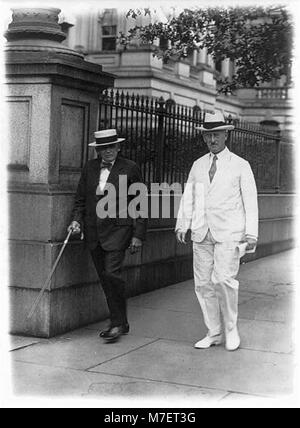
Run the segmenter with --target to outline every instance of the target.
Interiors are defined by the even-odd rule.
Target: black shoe
[[[104,338],[109,337],[110,330],[112,329],[111,325],[104,330],[100,331],[99,336],[99,337]],[[129,333],[130,329],[130,327],[128,323],[127,323],[123,325],[122,326],[122,333],[123,335],[127,335]]]
[[[110,343],[115,342],[121,337],[123,333],[123,330],[122,326],[117,326],[119,327],[112,327],[108,333],[104,336],[103,337],[106,341]]]
[[[104,330],[100,331],[99,336],[99,337],[104,338],[107,336],[110,331],[112,327],[110,326]]]

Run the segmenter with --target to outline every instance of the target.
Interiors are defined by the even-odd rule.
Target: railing
[[[138,163],[142,171],[144,179],[149,185],[153,182],[159,183],[164,182],[170,183],[174,182],[184,184],[187,178],[188,172],[193,160],[206,151],[204,144],[200,145],[199,134],[194,128],[201,122],[201,108],[190,108],[185,106],[175,105],[170,101],[165,102],[162,98],[157,99],[131,94],[117,93],[105,91],[100,100],[99,119],[99,129],[116,128],[119,134],[126,138],[126,144],[122,145],[123,154]]]
[[[116,128],[119,134],[126,138],[126,142],[122,146],[122,153],[139,164],[145,181],[149,186],[153,183],[179,183],[183,186],[187,179],[189,171],[194,161],[208,151],[200,133],[195,128],[203,123],[204,113],[197,105],[193,108],[176,104],[171,100],[158,99],[120,92],[106,91],[101,95],[99,107],[99,129]],[[294,145],[282,140],[279,132],[269,127],[237,120],[228,117],[226,121],[234,123],[235,128],[230,134],[227,144],[230,150],[249,161],[253,170],[259,192],[265,193],[270,192],[276,193],[293,191],[295,187],[293,181],[293,171]]]
[[[269,127],[238,120],[232,121],[236,127],[231,133],[229,140],[227,144],[231,151],[249,161],[255,177],[259,193],[288,193],[295,191],[294,176],[293,171],[295,167],[294,160],[294,153],[295,149],[294,144],[282,139],[279,131]]]
[[[288,88],[286,87],[277,88],[279,87],[274,87],[272,88],[258,88],[257,91],[257,98],[260,99],[271,99],[269,100],[280,99],[287,100],[288,98]]]

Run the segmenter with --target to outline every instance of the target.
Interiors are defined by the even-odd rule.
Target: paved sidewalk
[[[101,400],[109,399],[110,406],[117,406],[120,398],[130,399],[131,406],[135,408],[138,398],[162,400],[162,404],[170,407],[179,399],[182,406],[192,404],[198,407],[212,406],[241,405],[254,399],[258,406],[275,398],[289,398],[293,393],[294,367],[293,350],[293,303],[295,299],[295,250],[264,258],[242,265],[239,276],[240,282],[239,325],[242,341],[241,348],[234,353],[227,352],[223,346],[204,350],[197,350],[192,346],[206,334],[200,309],[193,288],[193,281],[187,281],[129,299],[129,318],[132,332],[115,344],[104,344],[98,337],[98,331],[106,323],[97,323],[49,340],[11,336],[12,383],[15,397],[62,398],[95,398],[101,406]]]

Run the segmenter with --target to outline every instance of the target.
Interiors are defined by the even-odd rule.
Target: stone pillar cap
[[[61,29],[58,16],[61,11],[60,9],[51,7],[39,8],[12,8],[12,21],[9,25],[7,30],[4,35],[8,41],[5,51],[49,51],[61,54],[84,58],[82,54],[61,44],[62,41],[66,39],[66,35]]]

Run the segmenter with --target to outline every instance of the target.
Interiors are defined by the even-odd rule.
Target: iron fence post
[[[227,143],[228,148],[231,152],[232,148],[232,132],[229,132]],[[233,119],[230,113],[226,120],[226,123],[230,125],[234,124],[233,123]]]
[[[165,107],[164,109],[165,102],[164,100],[161,96],[158,101],[159,105],[159,106],[157,110],[158,118],[157,139],[156,143],[157,149],[157,159],[156,178],[156,182],[160,184],[163,178],[163,164],[164,142],[164,119]]]
[[[281,167],[281,140],[280,131],[278,131],[278,137],[276,140],[276,168],[275,189],[275,193],[280,193],[280,185]]]

